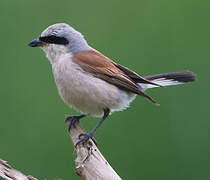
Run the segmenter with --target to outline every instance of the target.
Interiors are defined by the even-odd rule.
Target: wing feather
[[[142,77],[133,71],[132,71],[129,69],[119,64],[115,63],[113,64],[120,69],[122,71],[128,76],[136,83],[153,84],[151,85],[160,86],[162,85],[159,85],[148,80],[143,77]]]
[[[74,54],[73,59],[74,62],[80,65],[81,68],[85,71],[92,74],[94,76],[103,80],[120,88],[129,92],[131,92],[145,97],[149,100],[154,103],[157,103],[152,98],[143,92],[141,90],[134,80],[134,74],[130,77],[128,73],[126,73],[119,68],[119,64],[117,67],[116,63],[115,63],[105,56],[97,51],[91,50],[92,51],[82,52]],[[142,80],[143,82],[141,83],[146,83],[144,79]],[[137,74],[136,73],[136,79],[139,79],[137,78]]]

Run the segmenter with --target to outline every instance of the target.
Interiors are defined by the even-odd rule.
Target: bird
[[[196,80],[196,76],[193,72],[186,70],[179,72],[172,72],[147,76],[143,77],[126,67],[113,61],[89,45],[82,34],[71,26],[65,23],[56,23],[46,28],[39,37],[31,41],[28,45],[31,47],[40,47],[45,52],[46,56],[51,64],[55,82],[60,96],[67,105],[81,113],[80,115],[68,116],[65,121],[70,121],[68,129],[70,131],[72,127],[81,119],[87,116],[93,116],[101,118],[99,122],[93,130],[88,133],[79,135],[79,139],[76,145],[87,142],[89,139],[93,139],[95,143],[94,135],[96,131],[110,114],[116,111],[122,111],[129,107],[130,103],[135,99],[137,95],[144,97],[151,102],[157,105],[159,104],[151,97],[145,93],[146,90],[151,88],[183,84],[194,81]]]

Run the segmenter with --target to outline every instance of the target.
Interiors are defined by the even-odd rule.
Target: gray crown
[[[66,45],[70,53],[76,53],[91,50],[92,48],[88,45],[87,41],[86,41],[81,33],[77,31],[73,28],[67,24],[63,23],[58,23],[50,26],[41,33],[41,37],[45,37],[52,36],[60,37],[64,38],[68,40],[68,44]]]

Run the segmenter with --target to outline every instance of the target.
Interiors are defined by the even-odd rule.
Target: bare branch
[[[92,140],[89,140],[87,143],[83,144],[82,143],[75,147],[75,144],[78,142],[80,134],[84,134],[85,132],[82,128],[79,123],[75,123],[75,127],[72,127],[69,135],[74,146],[75,155],[76,155],[75,163],[76,167],[76,173],[80,176],[85,180],[121,180],[121,179],[117,173],[116,173],[103,156]],[[38,180],[32,176],[27,176],[22,173],[19,171],[13,168],[5,161],[0,159],[0,180]],[[67,127],[69,124],[69,122],[67,122]]]
[[[0,180],[37,180],[37,179],[29,175],[29,176],[24,175],[24,174],[17,170],[12,168],[11,166],[7,164],[7,162],[1,159],[0,160]]]
[[[72,142],[74,146],[75,155],[76,157],[75,161],[76,169],[76,173],[80,176],[85,180],[121,180],[121,179],[117,173],[116,173],[103,156],[92,140],[90,140],[86,143],[83,145],[82,143],[75,147],[75,146],[79,139],[79,135],[85,133],[85,132],[82,128],[79,123],[75,123],[75,127],[72,127],[69,135]],[[67,127],[69,124],[69,122],[67,122]]]

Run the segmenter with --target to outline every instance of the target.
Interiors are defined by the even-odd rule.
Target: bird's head
[[[91,49],[84,38],[82,34],[67,24],[63,23],[59,23],[50,26],[44,30],[41,34],[39,38],[35,39],[29,43],[30,48],[31,47],[39,47],[43,49],[49,59],[54,59],[58,56],[63,55],[66,53],[70,53],[72,54],[84,51],[87,51]]]

